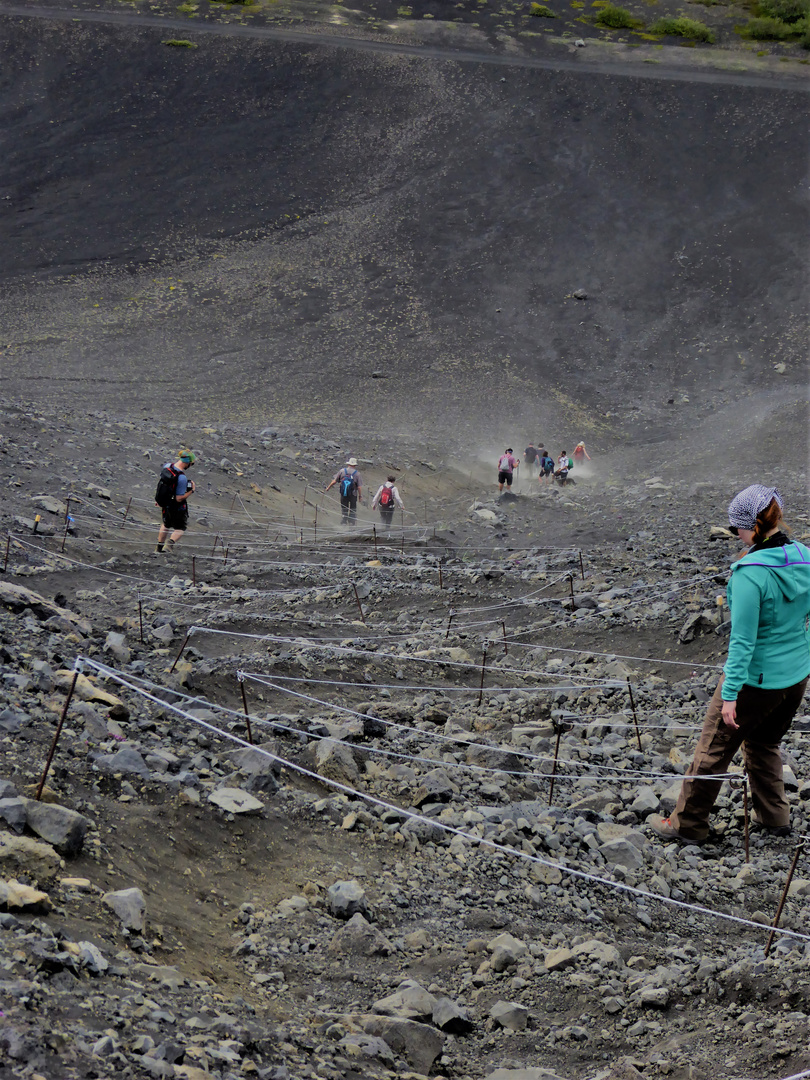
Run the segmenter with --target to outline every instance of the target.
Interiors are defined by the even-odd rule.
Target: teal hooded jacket
[[[724,669],[723,700],[734,701],[744,684],[765,689],[782,689],[797,684],[810,673],[810,550],[798,541],[783,546],[765,547],[747,554],[734,563],[726,592],[731,613],[731,633],[727,660]]]

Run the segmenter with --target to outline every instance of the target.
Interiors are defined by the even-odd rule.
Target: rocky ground
[[[214,426],[195,432],[197,496],[190,532],[172,557],[155,555],[152,493],[167,434],[101,413],[88,417],[6,403],[2,417],[1,671],[0,995],[0,1077],[440,1077],[479,1080],[783,1077],[807,1069],[810,866],[802,853],[769,956],[764,950],[794,852],[810,817],[809,718],[802,712],[783,746],[795,833],[781,840],[763,836],[753,822],[746,859],[742,785],[725,789],[705,848],[666,846],[651,833],[645,818],[671,806],[724,652],[727,609],[719,601],[736,544],[722,528],[730,476],[696,483],[675,466],[627,483],[624,458],[600,460],[570,488],[541,489],[524,475],[515,494],[499,500],[489,472],[478,478],[421,446],[370,447],[361,466],[372,489],[390,467],[398,468],[407,509],[389,539],[365,511],[356,530],[340,529],[324,481],[354,447],[309,435],[307,456],[295,451],[302,431]],[[801,470],[782,483],[797,535],[809,534]],[[41,800],[35,798],[59,720],[65,720]]]

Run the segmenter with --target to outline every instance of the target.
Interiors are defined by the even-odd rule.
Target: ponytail
[[[756,545],[762,543],[766,536],[776,528],[781,519],[781,508],[776,498],[773,498],[766,508],[757,515],[753,537],[753,544]]]

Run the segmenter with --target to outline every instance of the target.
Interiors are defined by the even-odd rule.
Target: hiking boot
[[[705,839],[701,840],[690,838],[677,831],[671,823],[670,818],[664,818],[660,815],[654,814],[645,819],[647,823],[660,838],[673,842],[677,842],[682,844],[695,845],[699,846],[705,843]]]
[[[164,544],[162,543],[157,543],[155,549],[154,548],[155,553],[164,553]]]
[[[771,836],[776,837],[786,837],[792,834],[792,829],[790,825],[772,826],[761,826],[762,831]]]
[[[175,547],[175,541],[169,539],[166,545],[166,554],[170,554],[174,551]]]

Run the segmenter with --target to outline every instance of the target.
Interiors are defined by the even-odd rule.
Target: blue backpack
[[[340,482],[340,495],[343,497],[350,497],[354,492],[357,486],[356,479],[357,473],[356,470],[350,474],[345,472]]]

